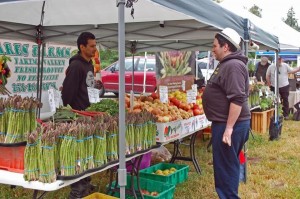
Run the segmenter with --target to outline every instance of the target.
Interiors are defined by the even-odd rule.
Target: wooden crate
[[[273,115],[274,113],[274,109],[271,109],[266,111],[260,112],[252,112],[251,115],[251,127],[253,131],[260,133],[267,133],[267,132],[269,128],[270,123],[270,119]]]

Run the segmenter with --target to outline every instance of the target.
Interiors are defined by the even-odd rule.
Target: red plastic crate
[[[0,169],[19,173],[23,173],[24,171],[24,157],[25,145],[23,146],[0,146]]]

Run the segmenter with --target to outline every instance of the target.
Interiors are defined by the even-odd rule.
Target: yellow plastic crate
[[[84,197],[84,199],[118,199],[115,197],[100,193],[94,193],[88,196]]]

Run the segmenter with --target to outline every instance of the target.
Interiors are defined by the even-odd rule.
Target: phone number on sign
[[[13,83],[12,86],[12,91],[13,93],[26,92],[36,92],[37,90],[37,84],[35,83],[26,83],[28,84],[22,83]],[[56,88],[56,83],[54,82],[45,82],[43,83],[42,84],[42,90],[46,91],[50,89],[48,88],[54,87],[52,88]]]

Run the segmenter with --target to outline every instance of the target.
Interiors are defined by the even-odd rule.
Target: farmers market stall
[[[44,9],[39,10],[39,8],[48,8],[48,5],[38,3],[35,5],[29,6],[22,3],[15,4],[19,9],[28,11],[30,7],[38,9],[37,16],[33,16],[34,12],[29,11],[33,17],[30,18],[34,20],[38,19],[38,21],[30,22],[22,16],[22,18],[17,19],[19,15],[14,15],[13,12],[19,13],[19,11],[10,5],[8,4],[3,9],[9,11],[15,18],[11,20],[6,18],[6,16],[0,17],[4,22],[1,24],[8,27],[2,29],[1,33],[3,37],[16,38],[20,38],[19,35],[22,38],[34,40],[38,39],[39,46],[42,38],[46,39],[43,41],[50,41],[55,38],[59,41],[76,41],[73,37],[77,37],[76,32],[80,32],[83,30],[89,30],[97,35],[97,39],[105,45],[105,42],[114,44],[110,47],[116,47],[115,43],[117,40],[115,36],[112,40],[108,34],[103,39],[103,31],[106,30],[116,36],[116,30],[119,31],[119,48],[121,65],[124,66],[125,34],[124,19],[124,7],[125,1],[118,2],[120,18],[119,19],[118,29],[116,29],[116,24],[117,20],[113,17],[107,17],[114,9],[104,9],[102,10],[107,11],[104,16],[93,17],[92,23],[87,21],[79,22],[82,17],[77,14],[79,18],[77,21],[74,16],[69,13],[73,13],[72,10],[68,11],[64,10],[60,12],[68,15],[64,20],[58,19],[58,23],[56,24],[46,17],[45,23],[39,20],[40,18],[40,11]],[[174,34],[173,25],[169,30],[166,22],[166,18],[152,21],[147,25],[154,25],[161,21],[164,21],[162,25],[165,31],[170,32],[170,36],[161,38],[161,35],[156,36],[154,35],[150,36],[154,45],[156,50],[157,42],[163,43],[160,48],[163,49],[174,49],[173,44],[170,45],[170,39],[177,42],[171,42],[176,46],[182,44],[181,48],[197,48],[202,45],[202,46],[206,47],[208,43],[212,43],[213,36],[215,32],[225,27],[231,27],[237,24],[232,24],[231,18],[222,24],[218,24],[229,18],[222,16],[216,16],[216,14],[222,14],[225,12],[219,12],[219,7],[207,1],[198,1],[194,4],[199,6],[197,8],[202,10],[194,10],[194,6],[190,4],[185,4],[182,2],[175,6],[176,10],[181,10],[186,14],[195,16],[197,20],[193,19],[191,21],[197,24],[201,21],[204,21],[204,29],[209,30],[206,26],[208,23],[211,29],[212,30],[207,32],[203,30],[203,26],[199,27],[199,32],[194,30],[195,24],[192,24],[192,31],[187,34],[182,35],[182,31],[177,30],[177,35],[174,39]],[[124,101],[120,99],[120,146],[123,146],[125,138],[125,124]],[[123,158],[124,150],[120,147],[120,161],[121,167],[120,171],[121,173],[120,184],[122,187],[126,184],[124,176],[125,170]],[[231,13],[227,13],[240,24],[233,28],[239,31],[240,35],[244,35],[244,20]],[[101,6],[110,4],[106,0],[106,3],[100,2],[101,5],[97,7],[96,2],[89,4],[84,3],[84,7],[91,5],[91,9],[86,9],[90,14],[93,8],[95,9]],[[66,8],[74,9],[69,5],[75,5],[75,3],[69,4],[65,6],[61,6],[62,1],[56,1],[59,3],[57,8],[49,9],[56,12],[60,8],[68,9]],[[145,39],[149,40],[149,36],[146,38],[144,37],[145,33],[141,33],[139,38],[134,35],[133,39],[141,40]],[[95,18],[100,19],[114,19],[111,25],[109,21],[99,23]],[[179,18],[172,18],[175,16],[169,13],[167,9],[162,11],[168,13],[165,17],[169,16],[173,20]],[[153,33],[161,33],[161,26],[154,26],[160,30],[158,31],[153,28]],[[217,8],[218,12],[208,11],[207,7]],[[81,24],[86,24],[91,23],[92,25],[77,26],[73,22],[78,22]],[[124,75],[124,69],[122,66],[119,73],[121,77]],[[120,95],[123,96],[124,92],[124,87],[120,86]],[[180,39],[185,40],[187,38],[191,39],[191,43],[184,41],[179,43]],[[135,23],[142,25],[141,31],[147,29],[143,23]],[[120,85],[124,85],[124,81],[120,78]],[[12,29],[14,29],[13,34],[6,31]],[[201,41],[195,46],[193,41]],[[180,15],[176,11],[176,15],[187,17],[184,14]],[[206,13],[204,17],[197,13]],[[35,25],[40,23],[40,25],[37,30]],[[197,36],[190,37],[192,32]],[[131,40],[127,34],[127,41]],[[145,42],[144,46],[149,46],[149,44]],[[34,36],[37,31],[38,38]],[[65,22],[69,24],[61,24],[61,22]],[[109,38],[109,41],[105,41],[105,38]],[[169,7],[175,8],[168,3]],[[111,3],[113,6],[115,9],[115,4]],[[66,20],[69,16],[71,20]],[[40,35],[42,31],[45,35]],[[103,13],[95,11],[94,13]],[[152,48],[143,48],[147,50]],[[188,10],[192,10],[192,12],[188,12]],[[133,25],[133,29],[137,26]],[[66,33],[68,32],[73,32],[70,34]],[[210,38],[206,38],[209,34]],[[151,9],[146,9],[151,12]],[[159,16],[156,12],[156,17]],[[98,33],[100,29],[101,34]],[[274,43],[270,44],[275,46]],[[25,10],[23,6],[23,5],[25,5]],[[184,22],[183,24],[189,24]],[[67,27],[63,25],[69,25]],[[182,27],[178,27],[180,30]],[[152,28],[148,28],[149,31]],[[147,6],[143,6],[145,7],[150,8]],[[84,16],[89,16],[88,14]],[[270,36],[269,38],[274,38]]]

